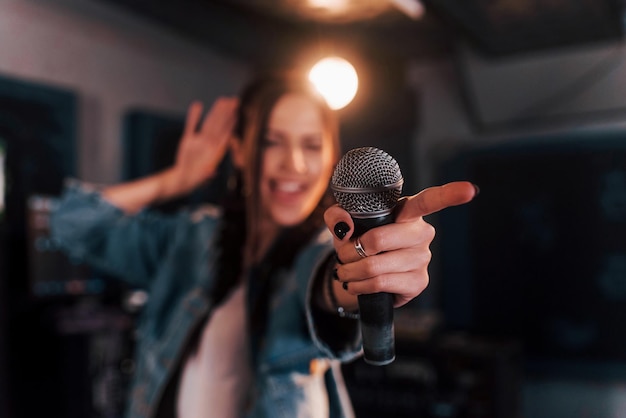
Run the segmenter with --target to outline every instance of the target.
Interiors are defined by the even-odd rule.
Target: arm
[[[128,214],[136,213],[146,206],[179,197],[192,191],[214,175],[220,162],[225,155],[236,117],[237,99],[231,98],[219,98],[210,109],[202,122],[201,120],[202,104],[198,102],[192,103],[187,114],[184,131],[180,141],[174,165],[158,173],[136,180],[107,187],[102,192],[103,197],[108,201]]]
[[[71,257],[136,286],[146,288],[166,250],[166,244],[170,243],[180,224],[187,220],[181,216],[162,216],[152,213],[144,212],[132,217],[127,215],[102,197],[98,190],[82,183],[73,182],[67,185],[62,197],[57,203],[50,217],[50,231],[56,245]]]
[[[193,103],[188,112],[184,131],[178,149],[174,166],[161,172],[138,180],[107,187],[102,190],[90,190],[83,186],[75,186],[68,189],[51,217],[51,232],[56,241],[69,254],[116,276],[138,285],[145,286],[154,273],[171,243],[176,229],[190,221],[187,216],[166,217],[145,212],[129,217],[148,205],[176,197],[189,192],[212,176],[225,152],[235,116],[236,100],[223,98],[217,100],[200,126],[201,103]]]

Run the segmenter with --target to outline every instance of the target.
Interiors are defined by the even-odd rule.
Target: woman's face
[[[293,226],[305,220],[312,212],[326,191],[334,164],[334,157],[333,141],[325,130],[320,109],[307,96],[296,94],[288,94],[279,99],[270,115],[263,146],[260,185],[261,208],[268,219],[281,226]]]

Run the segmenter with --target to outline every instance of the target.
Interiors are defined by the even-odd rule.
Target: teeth
[[[297,192],[301,190],[301,184],[297,182],[277,182],[276,184],[276,188],[278,191],[290,193]]]

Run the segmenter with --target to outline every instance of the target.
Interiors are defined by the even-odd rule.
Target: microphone
[[[401,194],[403,179],[399,166],[395,159],[382,150],[372,147],[363,147],[350,150],[341,159],[335,168],[331,181],[331,188],[338,204],[351,215],[355,225],[354,237],[358,237],[373,228],[394,222],[393,210]],[[358,298],[365,362],[374,365],[387,365],[395,359],[395,348],[393,322],[393,296],[388,293],[360,294]]]

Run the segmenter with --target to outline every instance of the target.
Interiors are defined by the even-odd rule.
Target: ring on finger
[[[360,236],[359,238],[358,236],[354,244],[355,249],[358,255],[362,258],[368,257],[368,255],[364,249],[360,240]]]

